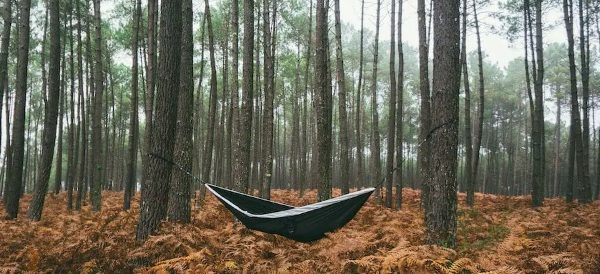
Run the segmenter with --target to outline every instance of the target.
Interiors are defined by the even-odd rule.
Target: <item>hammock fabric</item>
[[[209,184],[204,184],[236,218],[248,228],[272,234],[277,234],[301,242],[310,242],[323,238],[326,232],[330,232],[342,227],[354,217],[375,189],[369,188],[317,203],[299,207],[295,207],[255,197]]]

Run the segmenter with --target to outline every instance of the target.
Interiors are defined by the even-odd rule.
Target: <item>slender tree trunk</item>
[[[90,182],[90,196],[92,204],[92,209],[95,211],[100,211],[101,207],[101,192],[103,168],[102,153],[102,106],[104,83],[102,56],[102,36],[100,10],[100,0],[94,0],[94,34],[95,68],[94,75],[95,87],[93,103],[92,128],[92,169],[92,178]]]
[[[68,35],[69,43],[69,63],[70,85],[70,105],[69,109],[70,113],[70,120],[68,140],[68,149],[67,178],[67,210],[72,210],[73,206],[73,193],[75,173],[76,135],[75,116],[75,84],[74,69],[73,26],[73,0],[70,0],[69,5],[70,5],[69,16],[69,31]],[[64,37],[68,37],[66,33]],[[65,47],[67,46],[65,40]]]
[[[578,194],[580,202],[584,203],[588,203],[592,201],[592,190],[590,180],[590,121],[589,117],[590,83],[589,54],[589,35],[586,37],[586,24],[589,24],[589,17],[584,13],[590,8],[587,6],[590,0],[586,0],[586,9],[584,9],[584,0],[578,0],[579,28],[580,33],[579,36],[580,66],[582,97],[582,110],[583,114],[582,125],[582,172],[580,176],[582,176],[582,184],[579,185]]]
[[[356,133],[357,159],[357,185],[362,185],[365,183],[361,181],[364,179],[363,171],[364,162],[363,157],[363,148],[361,132],[361,110],[362,112],[361,103],[362,97],[361,93],[364,85],[363,82],[364,42],[364,0],[361,0],[361,19],[360,40],[359,63],[359,72],[357,89],[356,100],[356,117],[355,121]]]
[[[231,114],[230,118],[232,125],[229,132],[230,158],[230,167],[228,167],[231,172],[228,178],[228,183],[233,185],[234,174],[236,171],[236,159],[240,156],[238,143],[239,141],[238,133],[240,130],[239,103],[239,0],[232,0],[231,12],[232,42],[232,47],[231,51],[232,57],[231,70],[232,68],[231,81]]]
[[[142,188],[144,188],[146,170],[148,167],[149,156],[147,154],[150,150],[154,117],[154,101],[157,75],[156,71],[157,61],[157,53],[158,9],[158,0],[148,0],[148,10],[147,45],[147,62],[146,73],[147,77],[146,86],[145,111],[145,118],[144,147],[144,154],[142,158],[143,171],[142,178]]]
[[[264,49],[263,53],[264,61],[264,99],[262,128],[263,132],[261,140],[262,144],[261,155],[262,153],[261,167],[264,168],[263,176],[261,179],[260,196],[265,199],[270,199],[270,192],[273,174],[273,142],[274,136],[273,131],[274,121],[273,117],[274,85],[274,62],[272,54],[272,49],[274,38],[272,37],[271,28],[272,28],[270,20],[271,16],[269,12],[270,0],[263,0],[263,41]]]
[[[81,129],[81,142],[78,172],[78,192],[75,209],[80,211],[84,193],[86,192],[85,185],[85,172],[87,161],[87,136],[88,130],[86,120],[85,99],[83,81],[83,46],[81,34],[82,32],[82,19],[80,1],[77,1],[76,4],[78,23],[77,37],[78,41],[78,77],[79,99],[79,125]]]
[[[335,28],[336,50],[336,65],[338,92],[339,114],[340,132],[339,130],[340,154],[340,178],[342,194],[346,194],[349,193],[349,177],[350,173],[349,152],[349,142],[348,125],[346,100],[346,85],[343,56],[341,34],[340,4],[340,0],[335,0]],[[394,14],[395,11],[391,13]]]
[[[466,38],[467,34],[467,0],[463,0],[462,36],[461,56],[461,60],[463,76],[463,81],[465,94],[464,105],[464,119],[465,151],[465,178],[467,190],[467,204],[472,207],[474,203],[475,182],[473,176],[476,172],[473,168],[473,151],[471,127],[471,97],[469,81],[467,58]]]
[[[388,208],[392,208],[393,184],[393,179],[395,148],[395,138],[396,132],[395,128],[396,124],[396,92],[397,86],[396,82],[395,61],[395,26],[396,28],[395,15],[396,11],[395,4],[395,0],[391,0],[391,17],[390,56],[389,66],[390,74],[390,90],[389,105],[388,126],[387,149],[386,180],[386,193],[385,204]]]
[[[573,202],[573,193],[575,181],[574,172],[575,161],[576,159],[578,186],[584,185],[585,175],[583,159],[583,145],[581,133],[581,124],[579,110],[576,69],[575,61],[574,46],[573,23],[573,9],[572,0],[563,0],[563,9],[565,25],[567,33],[570,80],[571,108],[571,120],[569,142],[570,140],[569,155],[569,171],[566,198],[567,202]]]
[[[132,51],[132,70],[131,93],[131,108],[130,123],[128,147],[127,174],[125,180],[124,199],[123,210],[130,210],[131,200],[135,193],[137,160],[138,138],[138,133],[139,129],[138,124],[138,78],[138,52],[139,32],[141,12],[141,0],[137,0],[134,7],[133,22],[133,33],[131,49]]]
[[[396,192],[396,209],[400,209],[402,204],[403,173],[403,161],[404,163],[403,154],[404,151],[403,146],[403,119],[404,115],[403,110],[404,77],[404,59],[402,35],[403,1],[398,1],[397,36],[399,64],[398,65],[397,88],[397,98],[396,121],[396,169],[397,169],[395,178]]]
[[[532,206],[541,206],[544,200],[545,156],[544,120],[543,111],[543,79],[544,75],[542,31],[541,20],[542,20],[541,13],[542,13],[541,0],[535,0],[535,39],[536,49],[535,53],[537,61],[535,66],[536,72],[534,76],[534,92],[535,96],[534,103],[534,115],[533,138],[533,161],[532,184]]]
[[[477,181],[477,172],[479,168],[480,149],[482,140],[483,126],[484,104],[484,97],[485,87],[483,67],[483,61],[479,23],[476,4],[476,0],[473,0],[472,6],[473,10],[473,18],[474,18],[477,41],[478,68],[479,74],[479,91],[478,112],[477,117],[478,121],[474,136],[475,142],[474,144],[472,166],[472,174],[470,179],[474,186],[473,187],[474,189]]]
[[[208,30],[209,47],[210,55],[210,65],[211,69],[210,88],[209,111],[207,118],[207,131],[208,129],[204,151],[202,179],[205,183],[210,181],[210,175],[212,164],[213,149],[216,124],[217,102],[217,76],[215,54],[215,44],[211,16],[210,7],[207,0],[205,2],[205,13]]]
[[[422,190],[421,200],[426,211],[431,206],[426,203],[429,201],[430,185],[428,176],[429,176],[430,141],[431,107],[428,60],[429,54],[429,46],[427,40],[425,5],[425,0],[418,0],[417,5],[419,40],[419,87],[421,100],[419,114],[420,118],[418,156],[418,162],[420,182]]]
[[[304,194],[304,190],[307,185],[308,161],[309,142],[308,135],[309,134],[308,127],[309,127],[308,122],[308,106],[309,82],[310,63],[312,52],[312,43],[313,39],[312,34],[313,8],[313,1],[309,0],[310,4],[309,9],[309,21],[307,42],[306,49],[306,62],[304,79],[303,112],[302,130],[301,155],[302,159],[300,171],[301,176],[300,181],[300,189],[299,194],[301,198]],[[312,80],[312,76],[310,79]],[[311,87],[312,90],[312,84]]]
[[[555,143],[555,148],[554,171],[554,179],[553,192],[554,196],[559,196],[560,176],[561,172],[560,171],[561,165],[560,167],[561,161],[560,157],[561,143],[561,96],[559,90],[556,90],[556,105],[557,109],[556,118]]]
[[[172,164],[163,159],[173,159],[175,142],[175,137],[180,81],[180,77],[182,22],[182,0],[173,0],[161,2],[160,54],[158,63],[155,123],[156,127],[153,131],[150,154],[146,176],[145,186],[142,190],[142,196],[140,210],[140,217],[135,237],[139,241],[145,241],[149,235],[155,232],[159,227],[160,221],[166,217],[169,194],[169,181],[171,177]],[[210,16],[207,21],[210,22]]]
[[[377,185],[381,179],[381,159],[380,152],[381,150],[380,145],[379,120],[377,100],[377,84],[378,62],[379,31],[380,21],[381,0],[377,0],[377,5],[376,28],[374,44],[374,51],[371,88],[371,97],[372,119],[372,164],[373,180],[372,184],[377,187],[376,194],[377,199],[380,199],[380,186]]]
[[[11,33],[12,17],[12,0],[4,0],[4,6],[2,19],[3,23],[2,37],[0,40],[1,45],[0,46],[0,102],[4,96],[4,92],[8,93],[7,89],[8,83],[8,58]],[[2,104],[0,103],[0,120],[2,120]],[[0,126],[0,142],[1,140],[1,128]],[[8,117],[4,118],[8,121]],[[6,108],[9,108],[8,103]]]
[[[426,223],[427,227],[426,236],[429,243],[452,247],[456,246],[456,232],[457,220],[456,215],[457,205],[456,182],[459,112],[460,60],[459,61],[460,24],[458,19],[460,15],[460,0],[451,1],[434,1],[434,30],[436,34],[434,38],[434,51],[432,110],[432,122],[435,126],[431,133],[431,149],[436,152],[431,155],[431,191],[428,197],[430,207],[425,207]]]

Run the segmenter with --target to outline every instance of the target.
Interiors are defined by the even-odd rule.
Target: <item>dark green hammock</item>
[[[250,229],[283,236],[301,242],[309,242],[321,239],[327,233],[342,227],[354,217],[376,188],[368,188],[324,201],[300,207],[296,207],[263,199],[205,183],[208,190],[212,192],[227,209],[242,223]]]

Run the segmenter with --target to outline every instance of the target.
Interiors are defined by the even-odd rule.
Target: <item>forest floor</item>
[[[81,212],[67,212],[65,194],[48,195],[42,221],[33,223],[25,217],[30,195],[22,199],[19,219],[10,221],[4,220],[4,210],[0,215],[0,273],[41,272],[121,273],[130,271],[164,273],[168,272],[221,273],[383,273],[392,272],[415,273],[474,273],[483,272],[506,273],[600,273],[600,200],[588,205],[569,205],[560,199],[547,199],[543,207],[531,209],[529,198],[476,194],[476,207],[472,209],[465,207],[463,194],[459,195],[458,246],[455,250],[424,244],[423,212],[419,205],[419,192],[408,189],[404,191],[404,204],[401,210],[391,210],[377,204],[372,197],[351,222],[343,228],[314,243],[308,244],[300,243],[278,236],[252,231],[233,221],[232,215],[209,193],[205,205],[198,209],[192,209],[193,223],[189,225],[163,223],[159,235],[153,236],[143,244],[138,244],[134,239],[139,212],[137,196],[133,204],[133,209],[128,212],[121,211],[122,193],[104,192],[102,213],[93,213],[87,204]],[[296,205],[308,204],[315,199],[315,192],[309,192],[302,199],[293,191],[275,190],[272,196],[274,200]]]

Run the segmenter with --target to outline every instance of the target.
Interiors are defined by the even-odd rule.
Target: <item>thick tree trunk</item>
[[[45,105],[46,112],[44,116],[44,129],[42,135],[42,152],[40,158],[39,174],[35,184],[31,202],[28,212],[28,217],[32,220],[39,221],[41,217],[45,198],[48,188],[54,152],[60,95],[60,45],[59,0],[51,0],[48,7],[50,18],[50,33],[49,76],[48,99],[46,107]]]
[[[157,230],[161,221],[166,217],[169,194],[169,182],[171,178],[172,163],[165,161],[165,159],[173,159],[180,83],[180,78],[182,19],[182,0],[161,1],[160,53],[158,64],[157,78],[156,109],[152,139],[146,177],[145,186],[142,190],[142,196],[140,210],[140,217],[136,233],[136,239],[141,242]]]
[[[316,48],[315,65],[315,101],[317,129],[316,148],[316,157],[315,182],[318,187],[318,200],[321,201],[331,198],[331,183],[330,179],[331,171],[332,129],[331,127],[332,117],[332,101],[331,88],[328,75],[328,54],[327,13],[324,0],[317,0],[316,11],[315,50]]]
[[[240,114],[240,124],[237,143],[238,146],[236,150],[240,153],[236,160],[235,183],[238,190],[245,192],[249,192],[250,166],[251,168],[250,156],[252,135],[253,103],[253,84],[254,68],[253,64],[254,52],[254,0],[243,0],[243,5],[244,15],[243,13],[244,26],[242,72],[242,101]]]
[[[459,13],[460,0],[451,1],[434,1],[434,30],[436,34],[434,38],[434,51],[432,110],[432,122],[435,126],[431,133],[431,149],[436,152],[431,155],[431,191],[428,197],[430,207],[425,208],[427,231],[427,239],[429,243],[452,247],[456,246],[456,232],[457,220],[456,216],[457,204],[456,182],[459,110],[460,65],[459,58],[460,50],[459,46],[460,32]]]
[[[180,83],[180,87],[177,117],[177,132],[174,155],[174,162],[181,166],[181,169],[174,167],[172,172],[171,183],[171,188],[169,192],[168,219],[174,221],[185,223],[191,222],[191,187],[192,179],[186,172],[192,169],[192,136],[193,126],[191,117],[193,116],[193,21],[192,0],[183,0],[182,8],[181,61]]]
[[[28,67],[30,36],[30,14],[31,0],[21,0],[19,7],[19,28],[17,57],[16,78],[15,97],[12,130],[12,159],[10,176],[7,181],[5,206],[8,220],[17,218],[23,178],[23,169],[25,138],[25,115],[27,87]]]
[[[132,69],[131,92],[131,109],[128,147],[127,156],[127,174],[125,180],[124,198],[123,209],[128,211],[130,208],[132,196],[135,194],[136,178],[137,157],[138,141],[138,134],[139,130],[138,123],[138,76],[138,52],[139,32],[141,13],[141,0],[137,0],[134,7],[133,22],[133,34],[131,47],[132,55]]]
[[[539,206],[543,205],[544,195],[545,161],[545,149],[543,103],[543,82],[544,74],[542,29],[541,22],[542,19],[541,14],[542,13],[541,0],[535,0],[535,38],[536,49],[535,53],[537,62],[535,67],[536,73],[534,76],[534,92],[535,96],[534,105],[534,122],[532,138],[533,144],[533,161],[532,184],[532,206]]]

